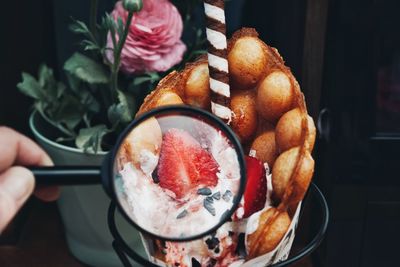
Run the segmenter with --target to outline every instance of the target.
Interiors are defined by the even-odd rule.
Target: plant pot
[[[107,223],[107,212],[110,202],[109,198],[104,191],[101,185],[92,185],[88,186],[66,186],[61,188],[61,195],[58,201],[58,205],[64,226],[68,246],[72,254],[79,260],[86,264],[93,266],[106,267],[121,266],[121,262],[115,253],[112,247],[112,239]],[[39,113],[33,112],[30,117],[30,127],[37,141],[42,147],[51,157],[55,165],[100,165],[106,152],[102,152],[95,154],[84,153],[83,150],[62,145],[51,140],[45,136],[51,136],[51,132],[53,127],[42,118]],[[145,253],[139,233],[134,229],[119,215],[118,223],[123,229],[122,231],[128,242],[139,250]]]

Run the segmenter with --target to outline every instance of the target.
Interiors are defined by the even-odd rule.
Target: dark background
[[[305,95],[309,111],[317,123],[321,109],[326,112],[320,118],[319,137],[314,154],[316,161],[316,173],[313,179],[322,189],[328,200],[332,214],[328,234],[318,252],[313,255],[313,266],[399,266],[396,256],[400,234],[400,156],[398,152],[400,145],[399,131],[400,127],[400,17],[400,0],[232,0],[227,7],[229,15],[228,22],[230,32],[241,26],[255,27],[264,41],[278,49],[297,78]],[[20,81],[22,71],[36,73],[40,63],[45,62],[57,71],[76,46],[76,41],[67,29],[71,16],[85,20],[89,14],[88,1],[55,1],[38,0],[34,1],[7,1],[2,4],[3,10],[0,23],[0,125],[5,124],[29,135],[28,120],[32,102],[18,92],[15,85]],[[101,8],[105,10],[112,6],[112,1],[103,1]],[[319,214],[311,214],[311,220]]]
[[[32,102],[17,91],[16,84],[20,81],[22,70],[32,73],[37,73],[38,64],[44,61],[54,66],[56,60],[55,55],[54,32],[52,20],[52,9],[50,1],[24,1],[22,2],[12,1],[3,4],[0,21],[1,46],[0,53],[0,82],[1,86],[0,105],[0,124],[5,124],[24,132],[28,134],[28,125],[27,120]]]

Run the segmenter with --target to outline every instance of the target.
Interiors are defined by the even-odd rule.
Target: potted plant
[[[168,0],[125,0],[117,2],[111,14],[105,14],[98,24],[96,20],[96,12],[91,12],[90,27],[78,20],[73,20],[70,29],[83,37],[80,51],[75,52],[64,64],[62,80],[57,80],[52,69],[45,65],[40,66],[37,77],[22,72],[22,80],[17,86],[21,92],[34,99],[34,110],[30,118],[30,126],[37,140],[49,154],[56,165],[99,165],[119,134],[134,117],[137,110],[144,98],[160,79],[173,69],[179,69],[199,54],[205,52],[201,48],[204,42],[202,31],[192,26],[192,10],[201,0],[193,0],[175,1],[176,6]],[[65,228],[68,245],[73,255],[83,262],[93,266],[118,266],[120,263],[111,246],[111,237],[108,230],[106,217],[109,200],[100,186],[72,186],[63,188],[58,204]],[[138,233],[125,223],[125,232],[132,246],[140,250],[142,245]],[[183,28],[191,41],[184,43],[181,39]],[[91,10],[96,10],[97,1],[93,0]]]

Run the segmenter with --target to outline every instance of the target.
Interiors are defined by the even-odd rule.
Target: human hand
[[[7,127],[0,126],[0,233],[2,232],[21,207],[33,192],[35,185],[33,173],[23,166],[50,166],[54,164],[46,153],[35,143],[27,137]],[[59,194],[59,187],[37,187],[34,194],[39,198],[45,201],[52,201],[58,198]]]

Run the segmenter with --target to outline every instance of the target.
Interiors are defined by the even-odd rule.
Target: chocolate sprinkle
[[[225,190],[227,191],[223,194],[222,199],[226,201],[227,202],[229,202],[231,197],[233,196],[232,192],[229,190]]]
[[[217,192],[213,194],[212,197],[213,198],[217,200],[220,200],[221,196],[221,193],[219,192]]]
[[[216,215],[216,211],[214,207],[213,206],[213,198],[211,197],[206,197],[203,202],[204,207],[210,214],[214,216]]]
[[[209,238],[205,241],[209,250],[213,250],[218,246],[220,242],[219,242],[218,238],[214,237],[210,238]]]
[[[207,196],[212,194],[212,192],[209,188],[205,187],[206,188],[201,188],[197,190],[197,194],[201,195],[205,195]]]
[[[186,209],[184,210],[179,214],[177,214],[179,215],[175,218],[180,219],[184,217],[188,214],[188,212]]]
[[[192,257],[191,264],[192,262],[192,267],[201,267],[201,265],[196,259]]]
[[[158,169],[156,168],[152,173],[152,178],[154,183],[158,184],[160,181],[158,175]]]
[[[209,267],[214,267],[216,265],[217,261],[216,259],[210,259],[210,263],[206,266]]]
[[[220,251],[220,248],[218,247],[216,247],[214,251],[217,255]]]
[[[247,256],[245,245],[245,235],[244,233],[240,233],[238,237],[237,245],[235,253],[241,257],[243,257],[243,258]]]

